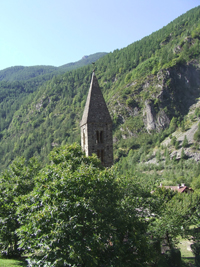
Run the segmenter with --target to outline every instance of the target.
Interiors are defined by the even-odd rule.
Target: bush
[[[166,261],[168,265],[168,266],[173,267],[181,267],[181,253],[179,249],[172,248],[172,249],[166,252],[165,255]]]
[[[191,248],[193,253],[195,256],[195,261],[196,267],[200,267],[200,242],[196,242],[192,244],[191,243]]]
[[[188,140],[185,134],[184,139],[182,145],[183,149],[184,148],[188,147]]]
[[[198,117],[200,117],[200,108],[198,106],[195,110],[195,115]]]
[[[16,213],[17,207],[16,201],[16,197],[24,195],[33,190],[34,184],[33,176],[37,174],[40,168],[40,164],[36,158],[31,158],[28,162],[23,158],[17,158],[10,166],[8,170],[2,173],[0,177],[0,248],[2,256],[13,257],[20,256],[23,251],[19,250],[18,243],[19,240],[16,231],[20,225],[18,219],[19,215]]]
[[[174,135],[171,139],[171,143],[174,147],[177,141],[177,139]]]
[[[169,128],[171,133],[175,131],[177,126],[177,118],[173,117],[171,121],[170,120],[170,124]]]
[[[186,159],[187,157],[185,153],[183,148],[182,147],[181,154],[181,159]]]
[[[200,141],[200,122],[198,125],[198,128],[194,135],[194,140],[198,142]]]
[[[133,107],[136,106],[136,101],[132,98],[128,98],[126,101],[126,105],[129,107]]]
[[[177,150],[179,147],[179,142],[177,140],[175,143],[175,149]]]

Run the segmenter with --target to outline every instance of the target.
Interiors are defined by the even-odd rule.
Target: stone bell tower
[[[112,121],[107,107],[94,72],[93,72],[90,86],[85,106],[81,122],[80,121],[81,133],[81,143],[82,149],[86,154],[86,156],[91,156],[94,152],[99,157],[101,161],[103,166],[107,167],[111,167],[113,163],[113,149],[112,126]]]

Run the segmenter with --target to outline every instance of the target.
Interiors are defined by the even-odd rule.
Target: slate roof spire
[[[80,121],[81,135],[81,146],[83,151],[85,152],[86,156],[92,156],[92,154],[96,154],[101,161],[102,165],[106,167],[111,167],[113,164],[113,148],[112,125],[112,121],[107,107],[101,91],[96,77],[94,71],[93,72],[91,82],[81,122]]]
[[[106,104],[104,99],[96,77],[94,71],[93,72],[91,82],[86,102],[85,107],[80,125],[81,126],[87,123],[97,123],[95,122],[102,123],[112,123],[112,121]]]

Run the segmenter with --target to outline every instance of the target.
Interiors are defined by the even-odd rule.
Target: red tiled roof
[[[194,192],[193,191],[193,189],[191,188],[186,187],[188,186],[163,186],[165,188],[168,189],[170,189],[174,191],[179,191],[177,192],[182,193],[187,190]],[[162,187],[162,186],[160,186],[158,187]]]

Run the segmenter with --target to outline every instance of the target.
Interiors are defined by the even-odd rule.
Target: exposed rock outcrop
[[[146,126],[146,128],[149,133],[154,130],[159,131],[169,126],[170,121],[166,114],[162,109],[156,114],[155,110],[154,109],[153,105],[151,101],[145,101],[145,107],[143,111],[144,118],[144,122]]]

